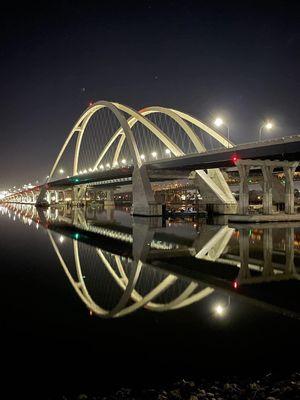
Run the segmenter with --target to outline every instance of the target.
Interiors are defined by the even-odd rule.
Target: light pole
[[[271,130],[273,128],[273,124],[270,122],[266,122],[268,123],[265,123],[260,127],[259,132],[259,141],[262,141],[262,133],[264,128],[268,129],[266,130]]]
[[[217,117],[214,122],[215,126],[220,127],[223,125],[224,126],[227,128],[227,137],[228,143],[227,147],[229,148],[229,144],[230,134],[229,126],[225,124],[222,118],[218,117]]]

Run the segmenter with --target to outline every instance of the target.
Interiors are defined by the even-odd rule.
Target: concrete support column
[[[294,255],[294,228],[292,227],[290,228],[286,228],[285,237],[285,252],[286,258],[285,269],[285,273],[288,274],[292,274],[295,272]]]
[[[106,199],[104,201],[104,206],[107,207],[113,207],[115,206],[114,195],[114,189],[111,189],[106,191]]]
[[[240,229],[239,232],[239,250],[240,258],[241,262],[240,269],[237,280],[238,280],[241,284],[243,280],[245,280],[250,277],[249,264],[249,238],[248,229]]]
[[[242,163],[237,163],[237,166],[240,178],[239,193],[239,213],[243,215],[245,215],[249,213],[248,206],[249,208],[249,194],[248,177],[250,166],[241,164]]]
[[[140,166],[142,167],[135,166],[133,171],[132,180],[132,188],[133,204],[132,211],[133,215],[148,216],[162,216],[162,206],[155,201],[154,194],[152,190],[147,170],[145,165]]]
[[[272,187],[272,179],[273,175],[272,175],[274,167],[275,166],[266,165],[262,165],[261,167],[264,179],[263,188],[263,213],[266,214],[272,214],[273,210],[273,206]]]
[[[293,214],[294,212],[294,188],[295,190],[294,180],[293,180],[296,167],[296,166],[290,167],[292,166],[288,167],[284,167],[285,181],[285,213],[288,214]]]
[[[269,276],[273,275],[272,255],[273,251],[273,232],[272,228],[267,228],[263,230],[263,260],[264,258],[263,273],[262,271],[263,276]]]

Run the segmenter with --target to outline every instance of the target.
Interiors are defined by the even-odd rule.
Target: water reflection
[[[113,208],[104,210],[99,207],[90,207],[83,209],[59,208],[37,209],[33,206],[23,205],[4,207],[0,211],[14,220],[19,219],[26,224],[46,228],[51,244],[70,283],[81,300],[88,308],[91,314],[107,318],[123,317],[142,308],[157,312],[176,310],[206,299],[215,292],[220,293],[224,300],[213,305],[213,311],[216,316],[224,317],[229,310],[231,301],[236,297],[262,307],[294,317],[299,317],[298,303],[299,257],[299,224],[272,224],[249,226],[208,225],[204,219],[190,224],[168,222],[167,227],[162,226],[162,220],[156,218],[146,219],[140,218],[132,219],[129,214]]]

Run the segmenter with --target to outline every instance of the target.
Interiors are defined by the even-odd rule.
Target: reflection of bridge
[[[45,212],[32,207],[19,205],[14,207],[10,206],[11,214],[24,218],[24,222],[34,221],[48,228],[49,238],[64,270],[76,293],[92,312],[103,317],[116,317],[125,315],[143,307],[153,311],[166,311],[183,307],[205,298],[217,289],[231,296],[241,296],[259,305],[283,312],[285,300],[278,289],[274,301],[276,305],[270,303],[268,287],[263,291],[257,290],[257,283],[270,284],[281,281],[283,285],[286,280],[299,281],[299,275],[295,266],[294,243],[294,226],[284,227],[286,243],[285,252],[274,251],[274,246],[272,238],[274,228],[267,227],[263,232],[263,252],[262,259],[249,256],[249,236],[248,229],[243,228],[238,231],[239,242],[238,253],[230,251],[230,244],[236,229],[225,226],[203,226],[199,234],[185,237],[175,232],[166,232],[157,219],[134,220],[133,226],[122,224],[114,216],[114,211],[97,219],[97,209],[91,209],[49,208]],[[92,293],[95,286],[95,272],[100,270],[105,270],[106,277],[100,278],[108,284],[112,281],[118,289],[120,300],[109,308],[98,304]],[[61,240],[65,235],[71,238],[75,264],[73,268],[65,255]],[[93,267],[87,267],[86,262],[90,263],[91,257],[95,257]],[[156,265],[160,270],[150,268]],[[298,285],[293,295],[297,295]],[[85,243],[92,245],[86,248]],[[110,287],[109,292],[116,290]],[[92,278],[86,277],[92,273]]]
[[[294,190],[293,175],[298,164],[300,137],[296,136],[277,140],[233,147],[231,142],[199,120],[183,112],[161,107],[149,107],[138,112],[122,104],[100,101],[90,106],[80,117],[69,134],[56,159],[46,184],[11,194],[3,200],[10,202],[27,202],[35,204],[51,204],[53,198],[56,203],[63,201],[65,191],[71,189],[71,202],[77,204],[83,201],[87,188],[92,186],[106,192],[106,205],[114,205],[113,190],[123,185],[131,185],[133,196],[133,214],[146,216],[162,214],[161,204],[156,203],[150,182],[183,179],[192,179],[196,188],[200,191],[203,204],[211,204],[216,212],[229,214],[236,213],[236,201],[231,192],[220,169],[236,164],[240,175],[240,211],[243,215],[248,213],[249,198],[247,177],[251,166],[259,166],[262,170],[264,182],[263,198],[265,214],[272,214],[272,191],[276,190],[271,172],[278,167],[283,169],[285,176],[285,212],[291,215],[294,211]],[[72,173],[62,179],[58,171],[63,171],[61,167],[75,138],[75,150],[72,159]]]

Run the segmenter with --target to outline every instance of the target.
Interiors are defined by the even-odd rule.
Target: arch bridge
[[[220,169],[238,164],[242,181],[240,211],[247,213],[248,201],[245,181],[250,165],[261,164],[266,185],[265,213],[270,213],[270,205],[272,201],[272,191],[269,174],[270,170],[275,168],[274,160],[280,160],[287,177],[286,197],[288,204],[286,208],[288,213],[293,213],[293,186],[291,177],[298,165],[300,141],[299,136],[272,141],[236,146],[221,134],[191,115],[169,108],[157,106],[148,107],[137,111],[120,103],[105,101],[98,101],[87,108],[78,119],[67,136],[55,160],[45,184],[11,194],[3,200],[9,202],[22,202],[40,205],[65,202],[67,189],[71,193],[70,200],[74,205],[81,202],[88,187],[94,187],[106,192],[106,205],[113,205],[113,191],[122,186],[130,185],[133,194],[132,211],[135,215],[151,216],[162,214],[162,206],[155,199],[151,183],[182,179],[190,179],[196,189],[200,192],[203,204],[211,205],[216,213],[235,214],[237,210],[237,203],[226,182],[224,174]],[[247,160],[247,167],[239,166],[239,162]]]

